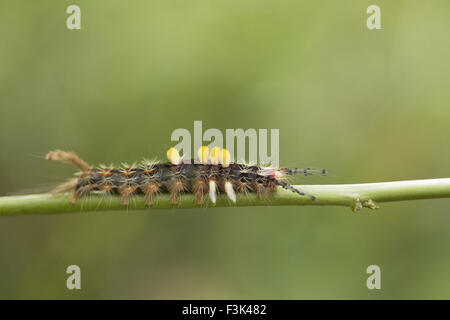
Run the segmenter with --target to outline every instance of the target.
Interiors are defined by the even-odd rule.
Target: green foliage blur
[[[237,0],[151,1],[88,0],[54,1],[1,0],[0,9],[0,196],[43,191],[73,176],[74,168],[42,159],[47,151],[57,148],[74,151],[91,163],[130,162],[144,158],[163,157],[172,143],[169,136],[175,128],[193,129],[193,120],[203,120],[203,128],[280,128],[280,164],[290,166],[328,168],[330,176],[298,179],[297,184],[357,183],[443,177],[450,177],[450,36],[450,1],[418,1],[356,0],[334,1]],[[123,299],[289,299],[320,298],[335,299],[450,298],[450,199],[385,203],[378,212],[365,210],[358,214],[341,207],[283,207],[195,209],[135,212],[131,211],[12,217],[0,219],[0,298]],[[81,266],[82,291],[66,289],[66,266],[73,264]],[[66,29],[66,8],[73,3],[81,7],[82,30]],[[381,266],[382,290],[366,289],[366,268],[373,264]],[[366,8],[373,3],[381,7],[382,30],[368,31]]]

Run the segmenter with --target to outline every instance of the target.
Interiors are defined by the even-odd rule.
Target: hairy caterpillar
[[[232,202],[236,202],[236,193],[246,194],[250,192],[256,193],[257,197],[271,196],[278,186],[314,200],[315,196],[306,194],[284,181],[286,177],[298,174],[306,175],[319,174],[325,174],[326,170],[297,169],[283,168],[278,169],[248,165],[230,162],[230,154],[227,150],[215,147],[210,150],[204,146],[198,150],[199,160],[184,161],[175,148],[170,148],[166,154],[170,162],[164,163],[144,161],[139,165],[128,166],[124,165],[118,168],[104,166],[92,167],[74,153],[58,150],[47,153],[46,159],[69,163],[73,165],[81,171],[79,177],[57,187],[54,192],[72,192],[71,202],[74,203],[78,198],[94,192],[99,192],[105,194],[121,194],[121,204],[127,205],[130,197],[134,194],[140,193],[145,195],[145,203],[150,206],[154,198],[159,192],[169,192],[171,204],[176,204],[179,198],[183,192],[190,192],[194,194],[198,205],[203,204],[207,194],[212,203],[216,203],[216,196],[218,192],[224,192]]]

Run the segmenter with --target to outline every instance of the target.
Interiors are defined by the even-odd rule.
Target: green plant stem
[[[378,208],[377,203],[408,200],[439,198],[450,198],[450,177],[441,179],[432,179],[362,184],[320,185],[304,185],[295,187],[309,194],[314,195],[317,199],[313,201],[306,197],[279,188],[275,194],[269,198],[257,199],[253,193],[248,196],[238,195],[236,204],[231,203],[224,194],[220,194],[217,199],[217,203],[213,206],[208,200],[203,207],[259,206],[304,205],[324,205],[347,206],[354,211],[359,211],[365,207],[372,209]],[[175,208],[199,208],[192,194],[186,194],[181,197],[179,204],[175,205],[170,205],[168,194],[159,194],[154,204],[150,207],[144,206],[144,197],[139,195],[132,198],[128,206],[124,206],[120,204],[119,196],[109,196],[93,195],[80,199],[74,204],[69,203],[69,194],[56,195],[44,194],[37,194],[33,195],[0,197],[0,216],[6,216],[32,214],[44,214],[89,211],[138,210],[145,210]]]

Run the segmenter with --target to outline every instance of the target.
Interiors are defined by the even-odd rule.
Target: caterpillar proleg
[[[314,200],[316,196],[307,194],[285,182],[287,177],[299,174],[303,175],[326,174],[326,169],[320,170],[289,168],[273,168],[256,166],[230,162],[230,154],[226,149],[214,148],[210,152],[208,148],[204,146],[198,150],[199,160],[184,161],[175,148],[170,148],[167,153],[169,162],[163,163],[144,161],[137,165],[130,166],[124,165],[120,167],[106,166],[92,167],[74,153],[58,150],[47,153],[46,159],[69,163],[76,167],[80,171],[79,177],[57,187],[54,192],[58,193],[71,191],[72,195],[71,200],[72,204],[79,198],[95,192],[106,194],[121,194],[121,204],[127,205],[132,194],[145,194],[145,204],[150,206],[159,192],[170,192],[170,204],[177,204],[180,196],[185,192],[194,194],[197,204],[202,206],[209,195],[210,202],[215,203],[218,192],[224,192],[233,203],[237,201],[236,194],[247,194],[251,192],[255,193],[258,198],[271,196],[276,190],[278,186]]]

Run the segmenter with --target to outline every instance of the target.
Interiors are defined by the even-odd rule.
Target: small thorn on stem
[[[369,200],[363,203],[363,207],[364,207],[374,210],[378,209],[379,207],[373,200],[369,199]]]
[[[354,201],[354,202],[351,208],[353,212],[358,212],[362,210],[363,206],[359,198],[356,198]]]

